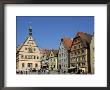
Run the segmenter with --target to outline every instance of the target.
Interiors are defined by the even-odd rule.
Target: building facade
[[[91,73],[94,74],[94,67],[95,69],[94,60],[94,36],[93,34],[92,39],[90,45],[90,56],[91,68]]]
[[[30,25],[29,30],[29,34],[25,41],[24,42],[24,43],[20,45],[17,49],[16,54],[16,67],[17,71],[29,71],[33,69],[36,69],[37,70],[41,68],[41,61],[40,57],[41,59],[40,51],[34,40],[32,36],[32,28]]]
[[[41,58],[42,64],[41,62],[42,66],[42,69],[48,69],[49,64],[48,66],[49,62],[49,56],[50,50],[44,49],[40,49],[41,53]]]
[[[58,69],[62,71],[64,74],[64,72],[68,72],[69,64],[70,66],[69,61],[70,57],[68,56],[70,56],[69,53],[69,52],[72,42],[71,38],[62,38],[60,43],[58,57]]]
[[[73,38],[73,40],[70,52],[70,68],[73,68],[75,70],[72,72],[76,73],[80,73],[78,72],[85,73],[91,73],[90,60],[90,47],[91,35],[88,34],[83,32],[78,32],[75,38]]]
[[[51,50],[49,56],[49,70],[58,70],[58,50]]]

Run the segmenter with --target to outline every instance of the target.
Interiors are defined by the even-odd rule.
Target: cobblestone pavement
[[[59,70],[51,70],[46,69],[42,69],[38,70],[36,71],[37,70],[25,71],[22,72],[21,70],[20,73],[17,74],[43,74],[41,75],[46,74],[64,74],[62,75],[66,74],[86,74],[88,73],[80,73],[78,69],[78,72],[74,72],[74,73],[73,72],[69,73],[65,72],[65,74],[61,69]],[[68,72],[70,72],[69,70]],[[58,73],[58,71],[59,71],[59,72]]]
[[[48,70],[44,70],[42,71],[30,72],[29,71],[21,73],[18,74],[63,74],[65,73],[59,72],[55,70],[46,71]],[[70,73],[66,73],[64,74],[69,74]]]

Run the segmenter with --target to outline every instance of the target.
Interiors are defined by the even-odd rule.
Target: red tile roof
[[[82,38],[80,39],[86,40],[86,42],[90,43],[91,41],[92,35],[82,32],[78,32],[76,35],[77,38],[78,36]]]
[[[70,48],[72,43],[72,39],[67,37],[63,37],[65,38],[62,38],[64,44],[69,51]]]

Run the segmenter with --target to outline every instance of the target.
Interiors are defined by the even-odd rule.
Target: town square
[[[74,17],[42,17],[44,18],[35,16],[34,19],[34,23],[31,19],[32,22],[27,24],[27,29],[23,29],[24,26],[25,25],[20,24],[20,19],[22,22],[23,18],[24,18],[24,20],[28,17],[20,17],[18,16],[19,23],[16,24],[22,27],[21,28],[24,30],[22,30],[21,35],[19,31],[17,31],[17,39],[19,39],[17,42],[16,53],[16,73],[19,74],[35,74],[39,75],[44,74],[94,74],[95,70],[94,63],[94,47],[95,49],[94,42],[94,32],[93,27],[90,33],[86,32],[89,30],[83,30],[80,28],[80,24],[75,26],[73,24],[73,20],[75,19],[79,21],[79,22],[76,23],[83,23],[85,26],[81,25],[83,26],[83,29],[88,29],[85,27],[87,25],[88,28],[91,28],[93,25],[94,17],[80,17],[80,16],[75,18],[75,15]],[[37,18],[39,21],[40,24],[44,23],[46,26],[50,24],[50,22],[52,22],[51,25],[56,25],[56,28],[65,27],[67,24],[68,31],[62,29],[62,32],[59,31],[61,30],[47,31],[46,30],[43,32],[37,31],[36,27],[35,29],[35,24],[37,25],[37,23],[35,19],[37,17]],[[45,32],[51,34],[47,34],[50,36],[47,36],[50,41],[44,42],[46,41],[46,37],[42,37],[46,35]],[[73,34],[72,32],[72,28],[70,28],[71,30],[69,35],[69,25],[73,26],[74,26],[73,31]],[[89,26],[89,18],[92,18],[92,23],[90,27]],[[42,21],[48,18],[49,21],[47,23]],[[53,21],[54,19],[58,19],[59,21],[57,22]],[[75,27],[78,29],[81,29],[74,32]],[[19,38],[19,37],[23,37],[22,42]],[[41,41],[42,44],[40,45],[44,45],[42,47],[39,45]],[[56,43],[57,42],[56,48],[51,46],[54,46]],[[62,20],[61,25],[60,24],[59,20]],[[40,27],[42,28],[46,28],[47,27],[43,26]],[[57,36],[57,32],[58,32],[59,37]],[[60,33],[62,34],[60,36],[59,32]],[[38,35],[35,33],[39,33]],[[46,29],[49,29],[49,25],[48,28]],[[46,46],[51,45],[48,47]],[[56,39],[57,37],[58,39],[58,40]],[[88,23],[87,21],[88,19]],[[64,21],[64,25],[63,23]]]

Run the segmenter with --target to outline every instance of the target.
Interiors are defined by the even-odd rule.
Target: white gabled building
[[[58,57],[58,69],[62,71],[63,72],[68,72],[68,69],[70,66],[69,67],[70,63],[69,61],[70,57],[69,52],[72,42],[71,38],[65,37],[66,38],[62,38],[60,43]]]
[[[26,39],[23,44],[22,44],[17,48],[16,55],[16,70],[19,71],[26,71],[30,70],[35,69],[37,70],[41,68],[41,62],[40,57],[41,59],[40,51],[34,40],[32,36],[32,28],[30,25],[29,30],[29,34],[27,38]]]

